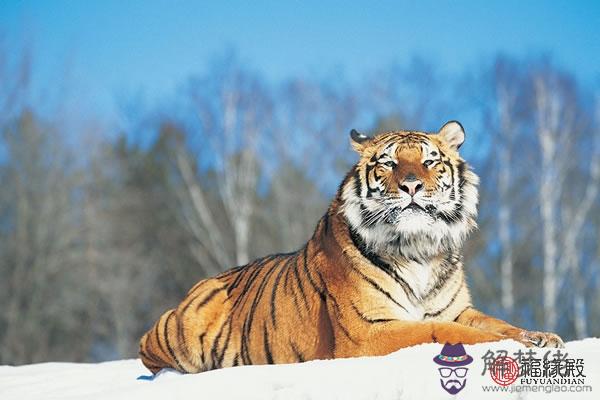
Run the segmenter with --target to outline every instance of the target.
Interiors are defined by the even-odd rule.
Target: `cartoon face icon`
[[[466,377],[469,369],[465,367],[473,361],[472,357],[467,354],[462,344],[459,343],[454,345],[449,344],[445,344],[440,354],[434,357],[433,361],[439,365],[438,371],[440,375],[440,381],[442,388],[452,395],[456,394],[462,390],[466,384]]]

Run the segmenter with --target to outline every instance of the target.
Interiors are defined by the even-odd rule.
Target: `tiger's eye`
[[[386,166],[392,168],[396,165],[395,164],[393,161],[388,161],[383,164]]]
[[[427,160],[423,162],[423,165],[426,167],[428,167],[432,165],[433,163],[433,161],[431,160]]]

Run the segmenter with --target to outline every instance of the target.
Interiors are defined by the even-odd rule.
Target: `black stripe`
[[[256,311],[258,304],[267,285],[270,277],[283,260],[279,259],[272,264],[269,270],[265,274],[263,280],[258,288],[254,298],[253,302],[244,322],[242,329],[242,335],[249,339],[251,329],[253,324],[254,315]],[[246,346],[246,356],[250,359],[248,350],[248,346]]]
[[[394,319],[380,318],[373,319],[367,317],[356,307],[354,303],[351,303],[352,308],[361,319],[362,320],[370,324],[387,322],[394,321]]]
[[[323,289],[322,290],[325,295],[329,297],[331,297],[331,295],[328,289],[324,279],[320,271],[317,270],[317,274],[321,283]]]
[[[238,306],[242,301],[245,303],[249,296],[247,296],[249,290],[259,274],[262,272],[262,267],[268,262],[272,260],[275,256],[264,257],[259,263],[251,265],[254,269],[246,281],[241,293],[235,301],[232,306],[232,310]]]
[[[463,206],[462,202],[464,201],[464,185],[466,184],[465,175],[467,167],[465,161],[459,160],[455,168],[449,160],[444,160],[444,164],[448,166],[450,170],[450,174],[452,178],[452,190],[450,196],[452,200],[456,200],[456,191],[458,186],[459,202],[455,209],[450,212],[439,212],[438,217],[442,219],[446,224],[451,225],[463,221]]]
[[[423,317],[424,318],[436,317],[446,310],[453,304],[464,285],[464,281],[463,281],[456,292],[454,294],[448,304],[444,307],[443,308],[432,313],[425,313]]]
[[[285,273],[284,284],[283,282],[284,294],[286,295],[290,294],[288,293],[290,289],[289,288],[289,280],[290,268],[287,268]]]
[[[145,358],[148,359],[152,362],[154,366],[163,368],[162,367],[166,364],[164,363],[166,362],[156,355],[152,353],[147,353],[140,349],[139,354]]]
[[[353,243],[362,255],[366,258],[373,264],[395,280],[400,285],[407,296],[416,299],[418,298],[410,286],[394,269],[394,268],[385,262],[376,254],[368,250],[366,245],[358,233],[353,229],[349,227],[350,236]]]
[[[254,270],[252,272],[248,277],[241,292],[235,300],[232,305],[232,310],[236,310],[238,306],[243,307],[250,296],[248,296],[249,291],[251,288],[258,275],[262,272],[262,268],[258,267],[259,266],[254,266]]]
[[[273,290],[272,290],[270,303],[271,309],[271,317],[274,329],[276,329],[276,319],[275,306],[276,294],[279,284],[281,278],[284,271],[288,271],[289,266],[290,262],[295,258],[289,257],[288,261],[284,265],[280,267],[280,270],[275,279],[273,286]]]
[[[145,359],[143,363],[144,365],[150,369],[156,368],[157,369],[162,369],[162,364],[157,364],[147,359]]]
[[[210,280],[208,279],[203,279],[205,280],[201,280],[194,285],[188,292],[187,296],[191,295],[192,293],[204,284],[208,282]]]
[[[214,289],[208,293],[208,295],[196,306],[195,311],[197,312],[199,311],[201,307],[205,306],[214,296],[225,289],[224,287],[219,287],[221,288]],[[190,301],[184,308],[182,312],[184,312],[191,303]]]
[[[362,225],[367,228],[373,227],[381,222],[381,218],[376,216],[382,211],[378,210],[373,211],[368,209],[365,205],[361,203],[360,205]]]
[[[274,362],[271,351],[269,341],[268,335],[267,328],[266,324],[264,324],[263,329],[263,333],[264,349],[266,357],[267,363],[270,364],[274,364]]]
[[[294,267],[294,273],[296,277],[296,281],[300,290],[300,291],[302,298],[308,312],[309,305],[308,307],[308,302],[303,286],[302,281],[300,278],[298,270],[298,259],[297,257]],[[306,257],[306,254],[304,254],[304,257]]]
[[[241,354],[242,360],[246,366],[252,364],[251,358],[250,357],[248,348],[249,348],[248,338],[246,336],[242,335],[241,342]]]
[[[328,232],[330,227],[329,224],[329,213],[325,213],[320,222],[321,223],[323,224],[323,229],[326,234]]]
[[[453,321],[456,322],[464,312],[468,309],[473,308],[473,307],[469,305],[470,306],[465,307],[457,316]]]
[[[449,159],[446,159],[442,162],[449,168],[450,172],[451,182],[452,189],[450,195],[450,199],[454,201],[456,198],[456,180],[454,167]],[[445,214],[446,213],[442,214],[442,218],[444,219]],[[446,223],[451,223],[451,221],[447,221],[445,220]]]
[[[405,307],[392,297],[392,295],[380,286],[374,281],[365,275],[359,270],[351,264],[348,264],[353,271],[354,271],[366,281],[374,288],[378,291],[385,295],[386,297],[399,307],[406,311],[408,311]]]
[[[201,353],[200,355],[202,364],[204,365],[205,363],[204,338],[206,334],[206,332],[203,332],[203,333],[199,335],[199,340],[201,349]]]
[[[437,216],[445,222],[446,224],[451,225],[456,223],[462,221],[462,212],[463,206],[459,203],[453,211],[449,212],[438,212]]]
[[[240,266],[235,267],[225,271],[220,274],[215,277],[217,278],[224,278],[229,276],[242,270],[246,267],[247,267],[247,263],[246,265]]]
[[[337,317],[335,321],[346,337],[352,342],[356,344],[357,344],[357,341],[356,341],[351,337],[349,332],[346,327],[343,326],[341,322],[342,318],[341,319],[342,315],[339,305],[333,296],[328,292],[327,291],[327,295],[333,304],[334,308],[334,311]]]
[[[257,307],[259,302],[263,295],[267,287],[270,278],[274,273],[280,266],[284,259],[280,259],[272,263],[271,267],[270,265],[270,269],[266,272],[262,282],[260,284],[255,295],[254,300],[252,304],[250,312],[248,316],[252,319]]]
[[[427,300],[439,292],[454,275],[459,269],[458,266],[458,260],[454,261],[455,256],[451,253],[444,258],[440,267],[442,271],[438,276],[435,285],[430,289],[428,293],[423,296],[423,300]]]
[[[286,273],[286,280],[284,283],[285,293],[288,297],[291,296],[293,300],[296,310],[298,316],[302,315],[301,314],[301,309],[298,302],[296,290],[295,291],[294,285],[288,283],[287,278],[289,274],[289,273],[292,268],[288,268],[288,269]],[[298,256],[296,256],[295,259],[294,265],[297,266],[297,260]]]
[[[367,165],[365,168],[365,179],[367,187],[367,193],[366,197],[368,198],[372,197],[372,193],[379,192],[379,188],[373,188],[371,187],[371,183],[369,177],[370,172],[375,168],[376,168],[376,165],[374,166]]]
[[[459,179],[458,186],[460,190],[461,196],[463,193],[463,189],[465,182],[465,177],[464,177],[466,169],[466,163],[460,160],[459,161],[457,165],[458,177]]]
[[[305,357],[304,356],[297,348],[294,344],[295,343],[290,342],[290,346],[296,357],[298,362],[303,362],[305,361]]]
[[[164,332],[163,332],[166,345],[169,353],[177,365],[180,371],[187,372],[182,366],[179,361],[172,347],[171,347],[168,335],[168,323],[170,319],[174,314],[173,310],[166,319],[164,326]]]
[[[162,353],[166,353],[166,352],[161,343],[159,334],[159,330],[160,320],[162,319],[162,315],[161,317],[158,321],[154,330],[156,342],[157,342],[158,346]],[[172,313],[172,310],[171,311]]]
[[[252,268],[255,265],[249,265],[251,266],[246,266],[243,270],[239,272],[234,281],[229,284],[228,287],[228,293],[230,293],[238,286],[241,281]]]
[[[219,368],[217,352],[218,347],[220,339],[223,333],[223,331],[229,320],[229,319],[225,321],[224,321],[220,328],[218,333],[215,338],[213,342],[213,345],[211,349],[211,355],[212,369],[217,368]]]
[[[182,318],[177,318],[176,323],[176,332],[177,338],[179,342],[179,350],[181,350],[181,355],[183,359],[189,364],[193,364],[191,360],[185,338],[184,332],[184,328]]]
[[[221,353],[218,358],[218,363],[221,368],[222,364],[222,363],[229,345],[230,340],[232,331],[231,320],[231,314],[228,320],[228,331],[227,336],[225,342],[222,347]]]
[[[308,244],[304,247],[303,254],[303,259],[304,257],[303,264],[303,268],[310,284],[316,292],[322,295],[322,289],[318,288],[312,278],[309,272],[307,264],[307,260]]]
[[[355,195],[360,198],[361,196],[361,184],[360,177],[358,169],[358,167],[356,167],[355,166],[353,175],[354,179],[354,187]]]
[[[293,287],[290,289],[292,292],[292,296],[293,302],[295,306],[297,315],[300,316],[301,314],[301,308],[299,305],[297,297],[296,291]]]
[[[413,290],[410,286],[397,272],[393,267],[386,263],[382,261],[381,265],[377,265],[379,268],[395,280],[400,285],[407,296],[412,298],[417,299],[417,297]]]

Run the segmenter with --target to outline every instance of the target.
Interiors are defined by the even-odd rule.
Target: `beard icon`
[[[449,393],[453,395],[457,394],[459,392],[463,389],[466,383],[466,379],[456,380],[458,379],[440,379],[441,386]]]

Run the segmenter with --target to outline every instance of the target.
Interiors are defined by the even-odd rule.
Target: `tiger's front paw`
[[[560,348],[564,348],[564,343],[561,338],[557,335],[553,333],[542,332],[534,331],[522,331],[519,336],[520,337],[514,338],[518,341],[528,347],[537,347]]]

